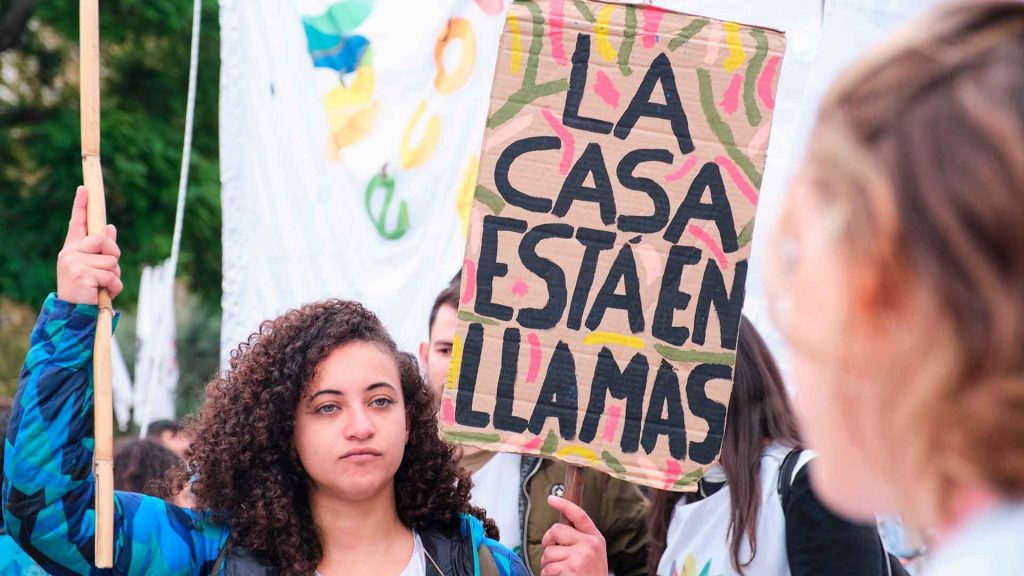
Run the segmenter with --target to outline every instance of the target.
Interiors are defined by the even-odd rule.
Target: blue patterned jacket
[[[59,575],[108,573],[94,568],[94,480],[92,464],[94,442],[91,375],[92,350],[97,314],[96,306],[70,304],[51,294],[46,300],[31,337],[31,346],[22,370],[4,450],[3,514],[8,534],[48,573]],[[161,499],[140,494],[115,491],[114,574],[132,575],[209,576],[228,537],[228,527],[211,521],[207,513],[177,507]],[[528,573],[516,555],[495,541],[484,537],[482,527],[476,518],[463,517],[461,533],[473,546],[473,574],[479,573],[476,548],[482,544],[493,554],[501,576],[524,576]]]

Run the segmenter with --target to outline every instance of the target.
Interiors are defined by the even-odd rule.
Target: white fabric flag
[[[169,259],[159,265],[144,268],[141,277],[136,326],[136,349],[134,405],[134,420],[140,428],[140,435],[144,437],[149,423],[162,419],[174,419],[176,391],[179,373],[176,355],[176,334],[174,316],[174,278]]]

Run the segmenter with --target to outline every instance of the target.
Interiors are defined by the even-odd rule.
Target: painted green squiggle
[[[759,29],[753,29],[749,32],[756,42],[756,52],[749,62],[744,80],[743,93],[744,105],[748,121],[752,127],[761,124],[762,116],[757,104],[756,95],[757,80],[762,70],[768,51],[768,41],[765,32]]]
[[[447,431],[443,433],[446,440],[454,442],[496,443],[500,441],[500,435],[496,433],[479,433],[469,432]]]
[[[467,311],[460,311],[457,316],[461,320],[472,323],[478,323],[491,326],[494,326],[498,324],[495,320],[483,317]]]
[[[500,214],[506,205],[505,201],[496,193],[485,186],[477,184],[475,191],[475,198],[489,208],[495,216]]]
[[[703,111],[713,132],[725,148],[728,155],[747,176],[754,186],[760,189],[762,181],[762,176],[753,163],[739,148],[736,144],[734,135],[728,124],[723,121],[716,107],[714,97],[710,71],[698,67],[697,71],[701,103]]]
[[[621,73],[625,76],[629,76],[633,73],[629,63],[631,54],[635,40],[637,24],[637,8],[631,4],[626,7],[625,24],[625,28],[623,34],[623,38],[618,55],[618,65]]]
[[[668,47],[669,51],[674,51],[685,44],[709,24],[710,20],[706,19],[696,19],[686,26],[669,42]]]
[[[727,352],[720,353],[691,350],[682,350],[660,344],[655,344],[655,348],[657,352],[667,359],[674,362],[711,364],[730,365],[735,364],[735,353]]]
[[[755,218],[751,218],[751,220],[745,225],[743,227],[737,238],[737,243],[740,249],[744,247],[751,242],[754,229]]]

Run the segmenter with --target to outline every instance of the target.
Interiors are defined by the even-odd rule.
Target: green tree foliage
[[[55,257],[63,242],[73,193],[81,181],[78,64],[78,3],[72,1],[0,0],[0,396],[13,392],[34,316],[46,294],[55,289]],[[137,301],[142,266],[159,263],[170,255],[184,129],[191,36],[193,0],[100,0],[102,160],[109,222],[118,226],[125,290],[116,303],[130,321]],[[203,0],[202,28],[192,156],[178,277],[196,297],[178,309],[179,413],[193,409],[203,398],[203,386],[217,366],[221,279],[220,198],[218,155],[219,31],[217,0]],[[131,367],[134,345],[130,322],[117,335]]]
[[[71,199],[81,178],[78,78],[78,11],[76,2],[38,2],[14,0],[0,8],[0,214],[2,246],[0,253],[0,295],[36,306],[55,285],[55,256],[63,241]],[[137,300],[141,266],[160,262],[170,254],[184,128],[192,17],[192,0],[104,0],[100,2],[101,22],[102,101],[101,122],[102,155],[109,221],[118,227],[125,289],[118,306],[132,308]],[[179,274],[206,305],[216,306],[220,296],[220,216],[217,125],[219,55],[217,1],[204,0],[195,127]],[[27,3],[29,15],[19,33],[7,25]]]

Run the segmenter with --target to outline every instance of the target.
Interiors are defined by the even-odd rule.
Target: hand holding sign
[[[649,6],[581,2],[559,5],[559,18],[549,18],[550,4],[513,2],[508,22],[530,22],[530,29],[508,24],[502,42],[470,224],[457,333],[442,411],[446,438],[484,448],[553,457],[661,489],[688,490],[718,456],[724,431],[753,226],[784,39],[782,33],[669,12]]]
[[[554,496],[548,496],[548,503],[572,524],[555,524],[544,535],[542,543],[544,549],[541,576],[583,576],[608,574],[607,546],[603,536],[583,509],[568,500]]]

